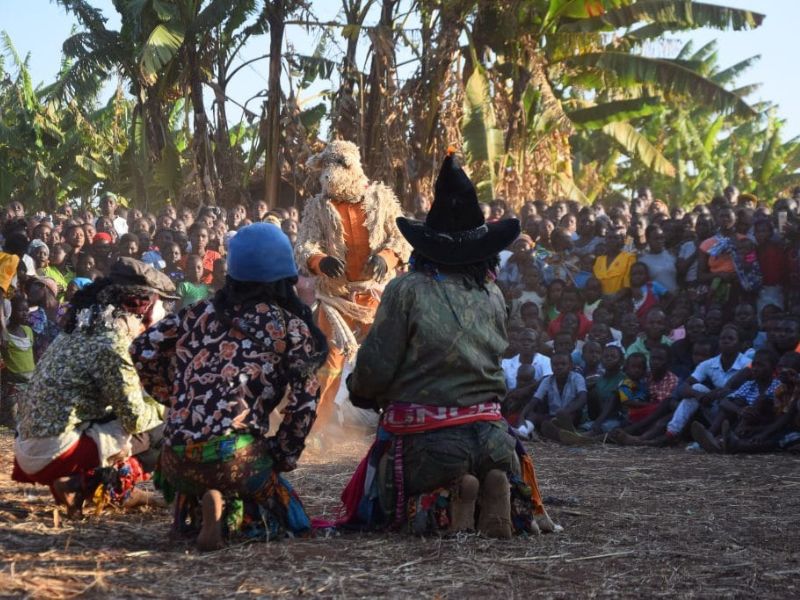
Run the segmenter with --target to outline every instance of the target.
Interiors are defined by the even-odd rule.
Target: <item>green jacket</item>
[[[488,401],[498,401],[504,396],[506,389],[500,358],[507,345],[506,326],[507,311],[504,299],[498,287],[493,282],[487,285],[488,292],[476,289],[467,289],[460,276],[442,276],[438,280],[425,274],[413,272],[394,279],[387,285],[373,325],[359,351],[350,385],[351,392],[360,397],[374,399],[381,408],[393,402],[408,402],[439,406],[468,406]]]

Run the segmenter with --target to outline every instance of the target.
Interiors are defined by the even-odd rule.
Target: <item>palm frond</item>
[[[675,168],[652,143],[629,123],[623,122],[614,122],[603,127],[602,131],[622,146],[628,155],[639,160],[650,169],[657,173],[671,177],[675,176],[676,172]]]
[[[687,0],[642,0],[607,11],[599,16],[562,24],[561,28],[567,31],[611,31],[632,26],[642,22],[669,23],[681,23],[683,29],[706,27],[724,30],[740,30],[757,28],[763,21],[765,15],[746,10]]]
[[[752,108],[738,96],[715,82],[699,74],[672,61],[652,58],[620,52],[606,51],[569,57],[562,61],[568,67],[594,69],[612,74],[617,83],[632,85],[650,84],[667,94],[677,94],[693,98],[722,112],[733,112],[751,117],[755,114]]]
[[[661,97],[644,97],[635,99],[614,101],[567,112],[567,116],[575,124],[587,129],[599,129],[611,122],[629,120],[649,115],[660,110]]]

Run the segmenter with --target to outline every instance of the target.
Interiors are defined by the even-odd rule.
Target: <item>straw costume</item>
[[[397,228],[396,219],[401,213],[399,202],[392,191],[383,184],[369,181],[363,172],[357,147],[349,141],[334,141],[309,161],[309,165],[320,168],[321,193],[310,199],[306,205],[298,232],[295,254],[300,270],[315,277],[316,296],[318,301],[317,322],[331,344],[328,359],[318,375],[321,387],[319,422],[326,423],[333,415],[333,402],[339,388],[341,375],[346,362],[354,358],[360,343],[369,331],[385,284],[394,276],[396,267],[407,260],[410,249]]]

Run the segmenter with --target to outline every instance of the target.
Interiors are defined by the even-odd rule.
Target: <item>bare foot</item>
[[[470,474],[466,474],[460,479],[456,496],[451,503],[451,517],[450,532],[467,531],[475,530],[475,510],[479,487],[479,482],[477,478]]]
[[[129,509],[142,506],[166,507],[166,503],[161,495],[152,491],[148,491],[135,487],[131,489],[129,497],[121,504],[124,509]]]
[[[79,519],[83,517],[82,509],[84,501],[84,495],[81,488],[79,476],[68,476],[59,478],[53,482],[53,488],[58,502],[67,506],[67,517],[71,519]]]
[[[492,469],[485,477],[481,483],[480,504],[480,512],[478,526],[479,531],[489,537],[504,539],[509,539],[512,535],[512,530],[510,508],[510,485],[506,475],[502,470]]]
[[[217,490],[207,490],[202,499],[202,516],[203,518],[201,530],[197,538],[197,547],[201,552],[205,552],[217,550],[224,546],[222,536],[222,521],[223,501],[221,493]]]

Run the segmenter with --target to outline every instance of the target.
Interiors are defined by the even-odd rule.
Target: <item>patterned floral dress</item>
[[[262,303],[241,312],[230,321],[219,318],[212,302],[207,300],[170,315],[136,339],[130,349],[145,390],[168,407],[165,426],[165,440],[157,482],[169,501],[177,492],[176,529],[184,532],[198,525],[190,522],[197,499],[208,489],[219,489],[226,498],[226,521],[229,532],[242,531],[252,536],[273,537],[304,534],[311,525],[296,495],[279,473],[293,469],[303,449],[305,439],[314,421],[319,389],[315,373],[325,353],[318,351],[305,321],[274,305]],[[275,436],[268,436],[270,414],[287,394],[282,423]]]

